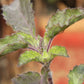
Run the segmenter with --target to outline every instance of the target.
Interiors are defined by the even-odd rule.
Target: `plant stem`
[[[42,76],[41,74],[41,79],[40,84],[48,84],[47,79],[45,74],[43,74]]]
[[[52,41],[52,38],[49,42],[47,50],[47,53],[49,49]]]
[[[53,84],[52,77],[51,71],[49,72],[48,73],[48,84]]]
[[[40,52],[41,55],[43,52],[43,38],[40,38],[39,48]]]
[[[47,65],[48,64],[44,65],[41,71],[41,75],[42,73],[41,78],[41,83],[39,84],[53,84],[52,80],[52,76],[51,72],[49,68],[49,64]]]
[[[33,50],[37,52],[39,51],[31,47],[28,47],[28,49]]]

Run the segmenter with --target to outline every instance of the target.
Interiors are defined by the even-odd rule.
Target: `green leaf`
[[[57,46],[52,46],[54,47],[50,48],[48,53],[50,54],[48,55],[55,56],[63,56],[68,57],[67,51],[66,51],[65,47]]]
[[[28,63],[32,61],[35,61],[41,63],[46,63],[50,61],[51,59],[47,52],[45,50],[42,55],[39,53],[35,51],[30,50],[32,51],[27,51],[22,54],[21,55],[19,58],[19,64],[20,66],[24,64]]]
[[[68,74],[69,80],[69,84],[83,84],[84,80],[84,65],[82,65],[74,67],[74,69],[70,71],[69,76]]]
[[[0,56],[4,55],[17,50],[21,48],[27,48],[28,46],[29,45],[38,46],[38,44],[36,40],[30,35],[20,32],[16,33],[11,36],[7,36],[4,38],[0,39]]]
[[[17,35],[21,36],[27,43],[35,47],[38,47],[39,43],[39,39],[38,38],[36,39],[31,36],[31,35],[23,33],[24,32],[18,32]]]
[[[52,39],[49,38],[45,36],[44,37],[43,42],[44,46],[43,44],[43,50],[46,50],[47,52],[48,46],[50,46],[52,42]]]
[[[52,46],[54,47],[50,48],[48,52],[46,51],[44,51],[42,56],[40,60],[40,62],[45,63],[50,63],[56,56],[60,56],[69,57],[65,48],[60,46]]]
[[[51,57],[49,56],[48,52],[44,51],[42,56],[40,60],[41,60],[42,63],[47,63],[51,61]]]
[[[13,34],[15,35],[4,37],[6,38],[0,39],[0,56],[7,54],[13,51],[15,51],[21,48],[25,48],[28,47],[27,41],[26,43],[24,39],[23,41],[23,38],[21,36],[17,35]]]
[[[22,65],[28,63],[32,61],[35,61],[40,62],[41,54],[37,53],[39,52],[34,51],[30,50],[32,51],[27,51],[22,54],[21,55],[19,58],[19,65]]]
[[[44,63],[49,63],[57,56],[63,56],[68,57],[66,49],[63,47],[57,46],[52,47],[49,51],[50,52],[44,51],[43,52],[41,55],[39,52],[34,51],[30,50],[32,51],[27,51],[22,54],[21,55],[19,59],[19,65],[22,65],[28,63],[32,61],[41,62],[39,63],[43,63],[46,64]]]
[[[16,31],[20,31],[25,33],[33,35],[34,33],[35,35],[35,28],[34,17],[34,13],[32,7],[32,2],[31,4],[30,0],[14,0],[14,2],[10,5],[4,5],[3,8],[3,14],[5,19],[7,23],[13,27]]]
[[[83,17],[84,19],[84,9],[78,8],[73,9],[67,8],[69,9],[65,9],[61,11],[62,10],[58,10],[55,15],[52,16],[49,21],[47,27],[46,25],[46,30],[47,32],[45,34],[46,37],[49,38],[47,37],[52,38],[59,33],[63,31],[71,25],[76,22],[82,19]]]
[[[44,51],[40,61],[43,63],[48,63],[52,61],[56,56],[60,56],[69,57],[65,48],[60,46],[52,46],[54,47],[50,48],[48,52],[46,51]]]
[[[20,74],[17,78],[13,78],[12,80],[14,84],[40,84],[41,77],[39,73],[35,72],[27,72],[29,73],[25,73],[21,75]]]

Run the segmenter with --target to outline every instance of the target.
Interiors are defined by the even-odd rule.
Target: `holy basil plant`
[[[51,71],[50,70],[50,64],[52,61],[56,56],[60,56],[69,57],[65,48],[61,46],[53,46],[50,48],[53,38],[58,34],[63,31],[71,25],[76,22],[84,18],[84,9],[80,8],[76,8],[72,9],[68,8],[63,10],[57,10],[57,11],[50,19],[46,27],[46,31],[44,37],[36,36],[35,33],[35,27],[34,16],[34,12],[32,8],[32,2],[31,4],[30,0],[14,0],[14,1],[11,5],[7,5],[3,6],[3,15],[5,19],[7,24],[11,26],[17,32],[10,36],[6,36],[5,38],[0,39],[0,57],[1,57],[7,54],[17,50],[21,48],[28,48],[29,50],[30,51],[26,51],[20,55],[19,60],[19,61],[18,65],[20,66],[24,64],[28,63],[32,61],[35,61],[41,63],[43,66],[41,70],[41,74],[36,72],[31,72],[25,73],[13,79],[14,84],[53,84]],[[77,74],[73,75],[74,72],[75,71],[72,71],[69,76],[69,77],[72,81],[69,83],[72,84],[73,81],[73,84],[74,84],[74,81],[73,76],[76,77]],[[80,81],[79,78],[76,78],[76,81]],[[77,84],[82,84],[78,82],[77,82]],[[79,73],[76,68],[77,73]]]

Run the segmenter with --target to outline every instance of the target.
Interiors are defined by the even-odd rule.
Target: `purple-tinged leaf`
[[[40,84],[40,81],[41,77],[39,73],[35,72],[27,72],[29,73],[25,73],[20,75],[16,78],[11,79],[13,80],[13,84]]]
[[[14,0],[14,2],[10,5],[4,5],[3,8],[3,14],[5,19],[7,23],[13,27],[16,31],[20,31],[25,33],[30,34],[34,36],[35,36],[35,28],[34,17],[34,13],[32,7],[32,2],[31,4],[30,0]]]

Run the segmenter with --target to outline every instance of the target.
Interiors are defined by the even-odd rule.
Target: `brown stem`
[[[44,65],[41,71],[41,75],[42,73],[41,78],[41,83],[39,84],[53,84],[51,71],[50,71],[49,67],[49,63],[48,65]]]
[[[51,71],[49,72],[48,73],[48,84],[53,84],[52,77]]]

